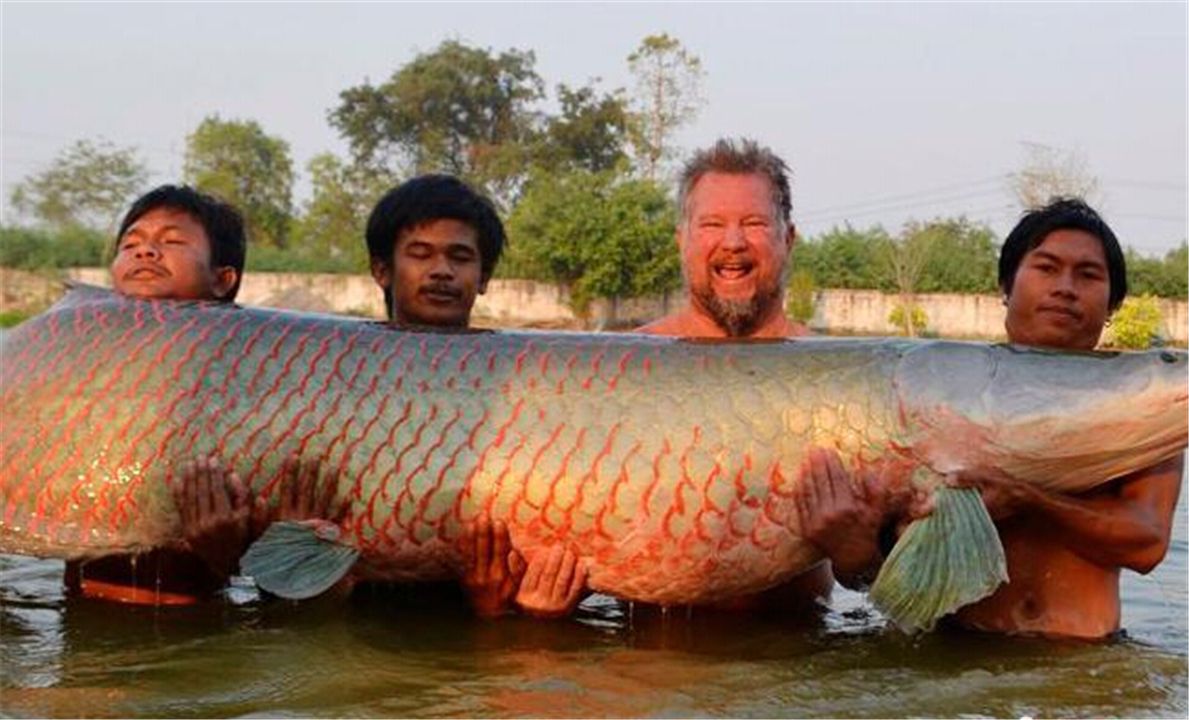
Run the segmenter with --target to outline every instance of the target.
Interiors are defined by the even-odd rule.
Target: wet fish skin
[[[1049,488],[1078,491],[1172,455],[1186,446],[1186,355],[1169,351],[1121,356],[1052,354],[970,343],[838,340],[717,343],[637,336],[540,333],[424,333],[395,331],[380,324],[209,304],[130,300],[92,289],[75,289],[57,307],[6,335],[0,348],[0,405],[6,425],[0,445],[0,551],[81,558],[147,549],[176,541],[180,527],[165,481],[189,458],[214,454],[227,461],[256,492],[273,499],[283,458],[295,452],[339,473],[351,510],[342,527],[344,540],[361,551],[356,572],[363,577],[413,581],[445,578],[457,573],[456,539],[463,524],[484,513],[508,521],[515,544],[528,554],[556,542],[571,543],[590,563],[590,586],[622,597],[669,604],[708,601],[769,588],[819,561],[818,551],[800,537],[790,493],[809,446],[835,447],[851,465],[891,464],[916,483],[937,484],[942,472],[991,465]]]

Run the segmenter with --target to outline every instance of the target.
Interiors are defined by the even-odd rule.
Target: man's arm
[[[1140,573],[1148,573],[1163,559],[1169,543],[1175,507],[1178,499],[1184,470],[1184,453],[1161,463],[1121,478],[1093,492],[1080,496],[1071,496],[1044,491],[1032,485],[997,474],[958,476],[955,484],[979,488],[992,517],[999,519],[1013,514],[1026,514],[1052,524],[1054,537],[1083,558],[1102,567],[1125,567]]]

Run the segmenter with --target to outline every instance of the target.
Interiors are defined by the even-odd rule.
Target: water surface
[[[547,716],[885,717],[890,716],[1075,716],[1184,717],[1189,714],[1185,496],[1182,492],[1173,542],[1165,562],[1147,577],[1125,572],[1123,583],[1125,637],[1105,643],[1061,642],[942,632],[909,638],[890,628],[862,595],[838,589],[821,617],[808,622],[750,616],[715,616],[675,609],[664,614],[629,608],[599,595],[589,598],[574,619],[549,622],[516,617],[487,622],[472,618],[455,596],[425,590],[363,591],[347,601],[260,601],[249,588],[233,588],[224,599],[189,608],[130,607],[63,596],[61,562],[0,555],[0,713],[7,716],[209,717],[214,716]]]

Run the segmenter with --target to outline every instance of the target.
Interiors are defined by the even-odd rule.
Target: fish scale
[[[167,483],[188,460],[215,454],[233,468],[255,492],[276,503],[283,461],[295,453],[340,476],[340,497],[348,503],[342,539],[360,550],[358,575],[415,582],[451,576],[460,564],[455,545],[462,528],[484,514],[508,522],[516,546],[528,555],[559,542],[575,548],[590,564],[590,586],[628,598],[668,603],[706,601],[760,590],[790,577],[819,560],[818,550],[801,538],[792,494],[805,453],[813,444],[836,448],[850,466],[944,469],[940,461],[1013,467],[1009,447],[953,447],[984,419],[988,398],[937,406],[938,383],[982,363],[1066,363],[1074,373],[1089,358],[1025,353],[974,344],[872,340],[718,343],[638,336],[543,333],[436,333],[399,331],[378,323],[213,304],[133,300],[90,288],[74,288],[56,308],[5,335],[0,353],[0,400],[5,422],[0,459],[0,551],[85,558],[169,545],[181,532]],[[1120,450],[1113,476],[1184,447],[1183,384],[1180,417],[1160,413],[1151,447]],[[1089,462],[1102,466],[1100,447]]]

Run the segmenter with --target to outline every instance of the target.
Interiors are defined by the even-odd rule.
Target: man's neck
[[[639,329],[640,332],[662,335],[690,337],[723,338],[732,337],[726,328],[719,324],[714,318],[690,302],[685,308]],[[793,337],[808,334],[806,328],[789,320],[778,305],[764,313],[763,317],[752,331],[741,337],[754,338],[780,338]]]

